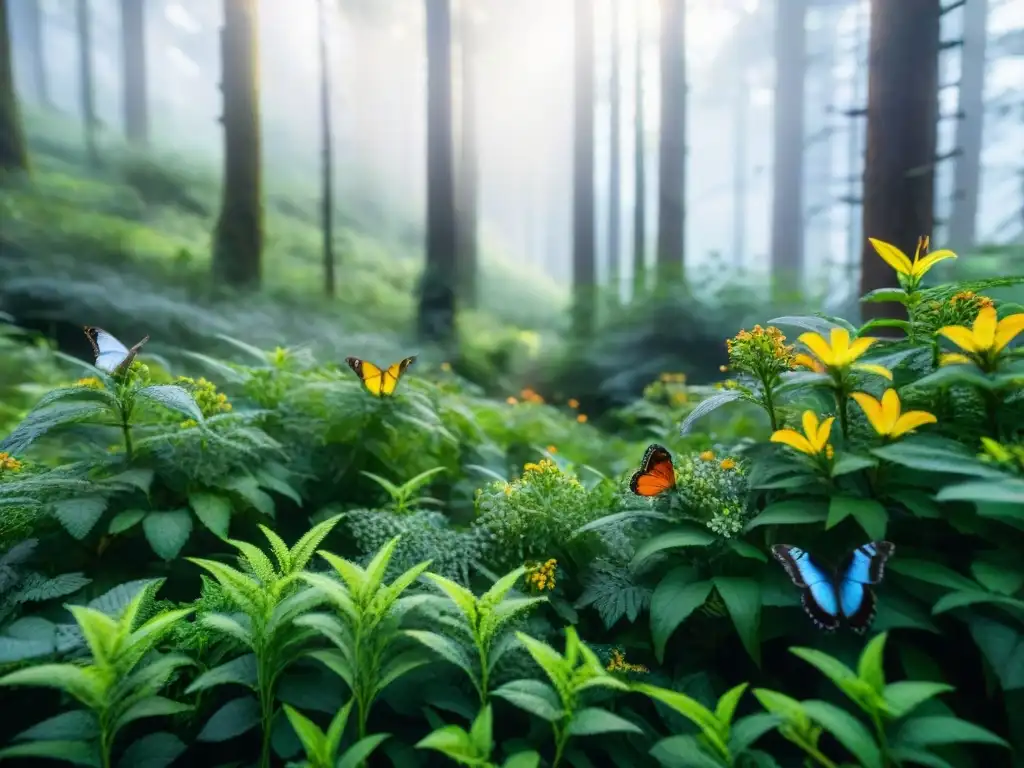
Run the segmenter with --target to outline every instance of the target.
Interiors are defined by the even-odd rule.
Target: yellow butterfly
[[[359,377],[370,394],[377,397],[392,396],[402,375],[409,366],[416,360],[416,356],[411,356],[382,369],[370,362],[353,357],[347,357],[345,361]]]

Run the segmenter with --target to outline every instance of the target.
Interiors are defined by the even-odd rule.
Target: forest
[[[0,0],[0,764],[122,768],[213,767],[742,768],[1024,768],[1024,72],[1024,14],[1015,0]]]

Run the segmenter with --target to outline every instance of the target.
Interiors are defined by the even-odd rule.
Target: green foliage
[[[493,728],[493,712],[489,705],[482,708],[468,731],[456,725],[444,726],[435,730],[416,744],[417,748],[434,750],[443,754],[460,765],[471,766],[478,768],[498,768],[490,759],[494,747],[492,738]],[[502,768],[537,768],[540,762],[540,757],[536,752],[524,751],[511,756],[503,764]]]
[[[285,703],[284,710],[288,719],[299,738],[307,757],[305,762],[291,764],[298,768],[355,768],[363,763],[389,735],[383,733],[362,738],[338,756],[341,743],[352,707],[351,699],[332,719],[326,733],[310,720]]]

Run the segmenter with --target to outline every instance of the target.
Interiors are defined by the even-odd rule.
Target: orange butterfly
[[[640,496],[651,497],[658,495],[675,487],[675,472],[670,453],[662,445],[652,444],[647,449],[643,458],[640,469],[633,474],[630,480],[629,487],[632,492]]]

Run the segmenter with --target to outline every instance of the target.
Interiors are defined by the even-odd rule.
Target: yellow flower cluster
[[[538,591],[553,590],[556,584],[556,575],[557,561],[552,558],[541,564],[527,566],[527,571],[525,578],[527,584]]]
[[[736,463],[734,459],[728,457],[720,461],[720,468],[726,471],[736,468]]]
[[[520,394],[521,401],[537,404],[544,404],[545,401],[543,397],[537,393],[531,388],[524,388]]]
[[[555,463],[549,459],[545,458],[536,463],[526,463],[524,466],[524,475],[532,472],[540,474],[556,474],[560,471]]]
[[[91,389],[103,389],[103,384],[97,377],[87,377],[79,379],[75,382],[75,386]]]
[[[751,331],[741,330],[734,338],[727,340],[726,345],[729,358],[729,369],[749,374],[763,381],[769,381],[792,367],[794,350],[793,345],[786,345],[786,337],[777,327],[755,325]]]
[[[699,459],[703,461],[711,461],[715,460],[715,456],[714,452],[710,450],[706,450],[699,454]]]
[[[617,649],[613,649],[611,653],[610,659],[605,669],[610,672],[635,673],[646,673],[650,670],[644,665],[628,663],[624,651]]]
[[[0,452],[0,472],[18,473],[22,470],[23,466],[22,462],[21,462],[6,452]]]

